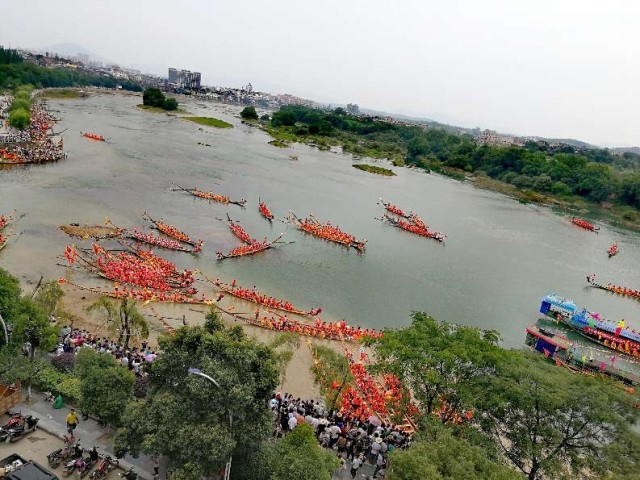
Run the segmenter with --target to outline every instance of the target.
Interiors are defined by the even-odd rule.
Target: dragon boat
[[[617,243],[613,243],[609,248],[607,251],[609,259],[610,258],[611,258],[619,253],[619,249],[617,245]]]
[[[259,199],[259,211],[262,216],[266,219],[270,221],[274,220],[274,216],[269,209],[265,203]]]
[[[4,214],[0,215],[0,231],[2,230],[13,221],[14,218],[17,210],[13,209],[9,214],[5,216]]]
[[[414,223],[410,223],[402,220],[393,218],[386,214],[382,217],[378,219],[390,224],[395,227],[423,237],[430,238],[435,240],[439,242],[443,242],[447,236],[442,233],[429,230],[428,228],[419,226]],[[424,225],[423,221],[421,225]]]
[[[180,230],[174,226],[166,223],[162,220],[154,220],[147,212],[143,212],[143,217],[149,220],[154,226],[157,230],[166,235],[172,238],[181,242],[186,243],[192,246],[200,249],[204,242],[201,240],[195,241],[191,239],[188,235]]]
[[[293,212],[289,212],[289,221],[299,229],[316,237],[348,247],[351,247],[362,253],[366,248],[367,239],[359,240],[354,236],[341,231],[338,227],[333,226],[330,222],[321,223],[312,216],[302,219],[298,218]]]
[[[233,284],[227,284],[220,281],[207,278],[207,280],[220,290],[225,293],[240,299],[247,301],[272,309],[280,310],[292,314],[303,316],[312,316],[317,315],[323,311],[320,307],[307,312],[301,310],[295,307],[289,302],[283,300],[279,300],[260,293],[255,290],[251,290],[237,286]]]
[[[266,241],[260,242],[255,242],[250,244],[244,245],[239,246],[235,248],[228,253],[216,252],[218,260],[222,260],[230,258],[234,258],[252,255],[272,248],[274,244],[278,242],[282,237],[285,233],[281,233],[279,236],[270,242]]]
[[[239,224],[235,222],[230,218],[229,214],[227,214],[227,218],[231,232],[244,243],[248,245],[251,245],[259,242],[252,238]]]
[[[597,233],[599,231],[599,227],[597,227],[591,223],[585,220],[575,217],[573,217],[571,221],[572,223],[573,224],[584,229]]]
[[[604,285],[597,283],[593,280],[588,281],[592,287],[611,292],[612,293],[637,299],[640,299],[640,291],[629,288],[611,284]]]
[[[0,234],[0,252],[7,244],[9,239],[13,236],[15,230],[11,229],[7,232],[6,236],[1,233]]]
[[[171,250],[195,254],[200,253],[201,249],[199,245],[193,248],[188,248],[176,240],[157,237],[151,234],[146,234],[136,229],[125,230],[123,235],[128,238],[132,239],[139,242],[148,244]]]
[[[215,194],[211,192],[200,190],[196,188],[184,188],[179,185],[175,184],[178,189],[186,192],[196,197],[205,199],[211,201],[217,202],[223,204],[232,204],[237,205],[242,207],[246,204],[246,200],[234,201],[228,197],[223,195]]]
[[[412,215],[409,213],[404,212],[403,210],[389,202],[385,202],[382,198],[379,198],[379,201],[382,206],[389,212],[393,214],[397,215],[406,219],[410,219]]]
[[[640,358],[640,334],[626,327],[623,320],[616,322],[603,319],[597,314],[591,313],[584,309],[579,312],[576,303],[554,293],[549,293],[541,300],[540,313],[546,315],[591,341],[617,352],[636,358]]]
[[[106,141],[106,138],[103,136],[95,133],[83,132],[81,131],[80,133],[85,137],[91,139],[99,141]]]

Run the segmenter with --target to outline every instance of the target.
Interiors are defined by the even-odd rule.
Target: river
[[[58,258],[72,241],[58,227],[64,223],[101,224],[107,216],[118,226],[144,225],[141,215],[146,211],[205,241],[204,252],[198,257],[180,253],[166,255],[184,268],[195,267],[211,276],[262,290],[305,309],[322,305],[328,319],[344,318],[351,324],[377,328],[406,325],[412,311],[424,311],[439,319],[500,331],[506,347],[522,346],[525,326],[536,321],[541,296],[550,291],[565,295],[613,320],[624,317],[629,325],[640,329],[640,303],[586,287],[585,276],[597,272],[598,280],[639,288],[640,235],[603,226],[598,235],[571,225],[569,219],[543,207],[522,204],[503,195],[479,189],[470,184],[408,168],[393,168],[397,177],[382,177],[352,168],[352,157],[297,144],[285,150],[268,145],[269,137],[257,129],[242,124],[235,114],[239,109],[217,104],[187,104],[185,108],[194,114],[219,118],[234,124],[234,129],[211,129],[168,115],[141,111],[135,106],[142,98],[106,94],[78,100],[49,101],[49,108],[62,118],[55,130],[69,129],[63,136],[68,158],[58,163],[0,170],[0,212],[7,213],[14,208],[25,215],[16,225],[21,233],[0,254],[0,265],[25,282],[66,276]],[[267,223],[257,212],[258,197],[264,199],[277,217],[284,218],[290,209],[300,217],[310,213],[368,241],[364,255],[306,235],[282,222]],[[419,214],[431,228],[449,235],[444,244],[409,234],[374,219],[384,211],[376,203],[379,197]],[[222,219],[227,212],[255,238],[272,238],[285,231],[283,241],[292,242],[252,257],[216,261],[215,251],[227,252],[238,243]],[[248,201],[246,208],[213,204],[171,189],[173,181],[187,187],[197,187]],[[111,141],[98,143],[80,136],[80,130],[100,133]],[[620,255],[609,260],[605,251],[614,240],[620,245]],[[89,276],[75,274],[75,280],[86,285],[100,284]]]

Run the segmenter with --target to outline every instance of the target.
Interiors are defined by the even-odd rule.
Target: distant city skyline
[[[640,76],[640,4],[618,0],[603,2],[588,0],[510,2],[505,0],[402,1],[392,5],[380,0],[327,1],[314,7],[289,0],[266,3],[248,0],[240,5],[234,2],[186,2],[179,6],[166,0],[129,2],[115,0],[107,4],[75,0],[4,3],[0,45],[37,49],[63,42],[75,43],[116,64],[167,77],[168,66],[201,72],[203,85],[240,86],[251,82],[256,90],[274,93],[289,93],[320,102],[345,105],[352,103],[364,108],[430,119],[462,127],[488,129],[516,135],[576,139],[600,146],[640,146],[640,110],[636,106]]]

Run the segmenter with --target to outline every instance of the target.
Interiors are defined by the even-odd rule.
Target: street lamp
[[[194,375],[200,376],[212,382],[216,387],[221,388],[219,383],[214,379],[210,376],[204,373],[200,370],[196,368],[188,368],[188,373]],[[232,461],[232,453],[229,459],[226,464],[225,469],[224,480],[230,480],[230,473]],[[229,412],[229,417],[230,433],[232,433],[232,428],[233,424],[231,412]]]

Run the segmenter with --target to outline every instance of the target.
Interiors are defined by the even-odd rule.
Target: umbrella
[[[156,356],[155,354],[149,354],[144,357],[145,361],[149,362],[153,362],[155,360]]]
[[[377,416],[373,415],[371,415],[368,419],[369,422],[374,425],[378,427],[379,425],[380,427],[382,423],[381,421]]]

